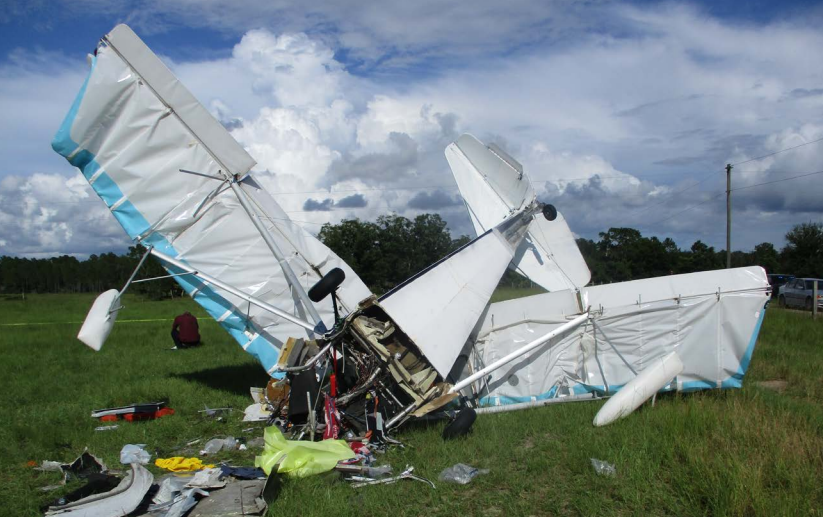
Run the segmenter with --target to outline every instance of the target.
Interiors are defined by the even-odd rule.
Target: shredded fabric
[[[184,471],[193,471],[200,470],[204,468],[215,468],[213,464],[204,465],[200,459],[196,458],[174,457],[169,458],[158,458],[154,464],[159,467],[175,472]]]

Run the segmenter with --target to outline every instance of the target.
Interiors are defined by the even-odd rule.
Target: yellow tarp
[[[264,435],[265,447],[262,455],[255,457],[255,466],[262,468],[268,476],[275,465],[285,454],[285,458],[279,467],[278,472],[287,474],[293,477],[304,477],[328,471],[334,468],[339,461],[354,458],[355,454],[344,440],[325,440],[317,442],[287,440],[280,430],[276,426],[265,428]]]
[[[175,472],[182,471],[193,471],[200,470],[204,468],[212,468],[216,465],[210,464],[205,466],[200,459],[196,458],[174,457],[168,458],[159,458],[155,460],[155,465],[162,468]]]

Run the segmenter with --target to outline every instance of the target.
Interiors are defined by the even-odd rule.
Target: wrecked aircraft
[[[128,27],[120,24],[104,37],[90,59],[91,71],[51,145],[81,171],[132,240],[161,262],[170,275],[274,378],[281,401],[274,416],[299,436],[322,429],[325,437],[335,437],[342,429],[390,431],[410,419],[443,412],[443,408],[464,408],[462,422],[470,424],[475,414],[622,394],[598,426],[627,413],[659,390],[675,391],[741,387],[769,298],[766,274],[759,266],[681,275],[589,287],[590,274],[563,216],[551,205],[540,203],[524,168],[503,150],[464,134],[445,153],[477,234],[471,242],[381,296],[374,296],[351,268],[313,236],[294,223],[250,173],[256,163]],[[120,299],[137,274],[137,269],[122,290],[104,292],[94,304],[77,338],[97,351],[103,345],[121,309]],[[549,293],[490,304],[491,294],[508,267],[543,286]],[[317,413],[326,413],[325,423],[316,423]]]

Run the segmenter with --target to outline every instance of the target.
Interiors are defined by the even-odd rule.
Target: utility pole
[[[727,255],[726,268],[731,268],[731,192],[731,171],[733,167],[730,163],[726,165],[727,181],[727,187],[726,191],[727,197],[727,216],[726,241]]]

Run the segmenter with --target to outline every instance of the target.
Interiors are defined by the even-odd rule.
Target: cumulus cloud
[[[15,254],[45,256],[68,254],[83,256],[94,250],[110,250],[125,251],[129,243],[128,237],[83,178],[79,176],[65,177],[59,174],[34,173],[28,176],[5,176],[0,183],[0,237],[4,242],[3,249]]]
[[[335,202],[331,199],[327,198],[321,201],[309,198],[304,202],[303,206],[303,210],[308,212],[315,211],[330,211]]]
[[[254,174],[292,216],[314,232],[323,223],[350,217],[372,219],[387,212],[411,216],[429,209],[441,213],[456,234],[472,231],[464,208],[459,202],[442,150],[464,130],[502,147],[523,164],[542,200],[556,204],[577,234],[593,238],[610,226],[634,226],[649,234],[672,236],[684,247],[698,238],[717,246],[724,242],[724,165],[748,160],[822,137],[823,65],[808,49],[823,46],[820,31],[798,23],[747,24],[723,22],[691,7],[665,4],[638,9],[621,4],[587,6],[481,2],[462,17],[449,16],[452,6],[430,16],[431,5],[383,4],[370,8],[323,3],[312,6],[312,18],[299,8],[273,3],[230,5],[214,2],[199,3],[196,11],[187,0],[145,4],[145,12],[161,15],[156,30],[167,30],[163,20],[244,32],[230,50],[217,57],[197,60],[163,57],[172,69],[259,163]],[[80,59],[64,67],[59,56],[43,54],[33,64],[10,60],[0,70],[0,106],[15,122],[0,127],[0,151],[11,158],[0,173],[16,178],[3,185],[5,199],[30,199],[28,230],[41,232],[42,240],[24,241],[7,208],[0,237],[12,254],[59,248],[95,251],[115,241],[86,239],[84,212],[67,210],[46,195],[46,184],[74,174],[47,145],[86,73]],[[823,217],[818,177],[756,185],[823,168],[823,144],[807,146],[734,167],[735,248],[746,248],[767,239],[779,244],[791,224]],[[141,34],[150,28],[140,16],[132,18]],[[92,198],[70,198],[75,205],[98,202]],[[33,170],[46,175],[34,182]]]
[[[409,202],[408,206],[414,209],[426,211],[435,211],[447,207],[460,205],[460,201],[458,196],[454,196],[441,190],[437,190],[430,193],[425,191],[417,193]]]
[[[368,203],[363,194],[352,194],[354,195],[347,196],[341,199],[335,203],[336,206],[342,208],[362,208],[367,207]]]

